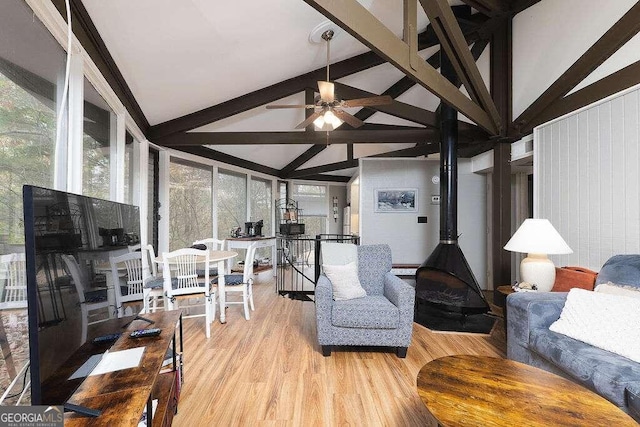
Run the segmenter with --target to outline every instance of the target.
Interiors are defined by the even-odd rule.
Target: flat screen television
[[[88,301],[106,299],[105,275],[97,274],[93,269],[95,262],[108,262],[109,257],[128,251],[127,246],[139,243],[140,229],[139,207],[33,186],[23,186],[26,269],[30,356],[31,404],[36,405],[63,405],[85,378],[69,379],[71,373],[86,362],[93,355],[103,353],[113,342],[99,345],[91,343],[93,338],[110,333],[121,332],[123,325],[129,322],[128,318],[114,319],[93,325],[82,314],[79,292],[83,292]],[[81,270],[83,284],[78,288],[67,265],[69,261],[77,263]],[[114,317],[115,307],[108,306],[102,316]],[[83,322],[87,322],[87,333],[83,334]]]

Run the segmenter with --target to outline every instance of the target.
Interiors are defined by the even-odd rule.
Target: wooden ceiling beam
[[[254,145],[277,144],[283,145],[292,144],[326,144],[327,138],[326,132],[285,131],[283,132],[190,132],[171,135],[157,141],[156,144],[167,147],[176,147],[214,145]],[[434,129],[420,128],[405,128],[388,130],[380,129],[348,130],[336,130],[329,132],[329,144],[360,143],[414,143],[431,141],[438,137],[438,131]],[[473,128],[466,136],[475,137]]]
[[[509,8],[504,0],[462,0],[465,4],[475,9],[483,14],[491,17],[505,13]]]
[[[500,114],[503,124],[500,135],[503,138],[507,137],[512,128],[512,23],[512,18],[502,20],[501,25],[497,26],[491,37],[490,62],[490,78],[491,94]]]
[[[266,166],[243,159],[202,146],[181,146],[179,147],[175,147],[176,150],[221,162],[253,171],[277,177],[279,172],[277,169]]]
[[[291,172],[287,177],[287,179],[301,178],[323,173],[353,168],[358,166],[358,159],[348,160],[324,165],[320,166],[303,169],[299,169]]]
[[[376,158],[401,157],[414,158],[420,156],[431,154],[439,151],[439,143],[433,142],[434,143],[422,144],[408,148],[381,153],[369,156],[366,156],[366,158]]]
[[[101,73],[127,110],[142,132],[147,136],[150,126],[141,108],[96,28],[81,0],[70,0],[73,32]],[[66,22],[66,8],[64,0],[52,0],[52,2]]]
[[[640,84],[640,60],[579,90],[563,98],[558,99],[555,103],[551,104],[544,112],[536,117],[536,118],[525,131],[525,135],[531,132],[534,127],[584,107],[590,104],[636,85]]]
[[[185,132],[234,115],[302,91],[309,87],[315,87],[317,81],[326,79],[326,66],[283,81],[190,114],[152,126],[149,131],[149,139],[155,142],[156,139],[175,133]],[[338,79],[382,64],[386,61],[374,52],[371,51],[331,64],[331,79]],[[436,46],[439,42],[430,26],[426,30],[418,35],[418,50]],[[472,35],[478,32],[486,21],[485,17],[477,16],[465,28],[465,34]]]
[[[542,0],[511,0],[510,9],[511,14],[513,15],[517,14],[526,9],[536,4]]]
[[[416,61],[407,44],[400,39],[360,4],[354,0],[303,0],[309,5],[330,19],[342,28],[420,84],[493,135],[498,134],[498,128],[490,115],[484,109],[461,93],[457,88],[440,75],[437,71],[422,60]]]
[[[381,112],[419,124],[437,129],[438,125],[435,113],[412,105],[395,100],[390,104],[369,106],[366,108]],[[376,94],[337,82],[335,82],[336,93],[340,99],[346,99],[363,98],[377,96]]]
[[[599,66],[622,46],[640,31],[640,0],[622,17],[570,67],[513,122],[520,133],[525,134],[533,128],[532,124],[538,115],[542,114],[554,102],[565,95]]]
[[[317,174],[315,175],[309,175],[304,177],[304,180],[311,181],[336,182],[346,183],[352,180],[350,176],[331,175],[325,174]]]
[[[296,169],[304,164],[310,160],[318,154],[327,148],[327,144],[315,144],[303,153],[280,170],[279,175],[280,177],[285,178],[292,171]]]
[[[479,104],[490,117],[496,131],[492,134],[501,133],[501,118],[472,55],[464,36],[447,0],[419,0],[422,6],[441,44],[441,49],[446,53],[454,68],[458,77],[462,81],[472,100]]]

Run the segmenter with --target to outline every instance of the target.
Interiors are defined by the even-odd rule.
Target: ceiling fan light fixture
[[[334,114],[331,110],[327,110],[324,114],[320,116],[313,122],[316,127],[320,130],[325,131],[330,131],[334,130],[344,122]]]
[[[332,130],[335,129],[340,126],[343,122],[343,121],[336,116],[331,110],[329,110],[324,114],[324,118],[325,122],[331,124],[332,128]]]

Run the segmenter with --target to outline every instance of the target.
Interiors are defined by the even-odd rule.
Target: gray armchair
[[[376,346],[395,347],[398,357],[404,358],[411,340],[414,314],[415,289],[411,286],[391,273],[391,251],[388,245],[368,245],[357,247],[358,255],[358,274],[360,282],[367,293],[366,297],[334,302],[331,281],[324,275],[320,276],[315,289],[315,299],[318,341],[322,348],[323,356],[330,356],[333,346]]]

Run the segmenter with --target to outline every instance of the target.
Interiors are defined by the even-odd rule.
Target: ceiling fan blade
[[[295,129],[303,129],[310,125],[311,124],[319,117],[323,114],[323,111],[319,111],[312,114],[302,122],[295,127]]]
[[[315,108],[315,105],[307,105],[287,104],[282,104],[280,105],[272,104],[270,105],[266,105],[266,109],[275,109],[296,108],[301,108],[310,109]]]
[[[318,81],[318,85],[321,98],[322,102],[330,103],[335,100],[335,87],[333,83],[326,81]]]
[[[352,127],[357,128],[363,125],[365,123],[364,122],[352,115],[344,111],[337,109],[336,108],[333,112],[338,118],[352,126]]]
[[[342,104],[343,107],[360,107],[367,106],[382,105],[391,104],[394,100],[388,95],[382,95],[384,96],[379,96],[363,98],[347,100],[343,101]]]

